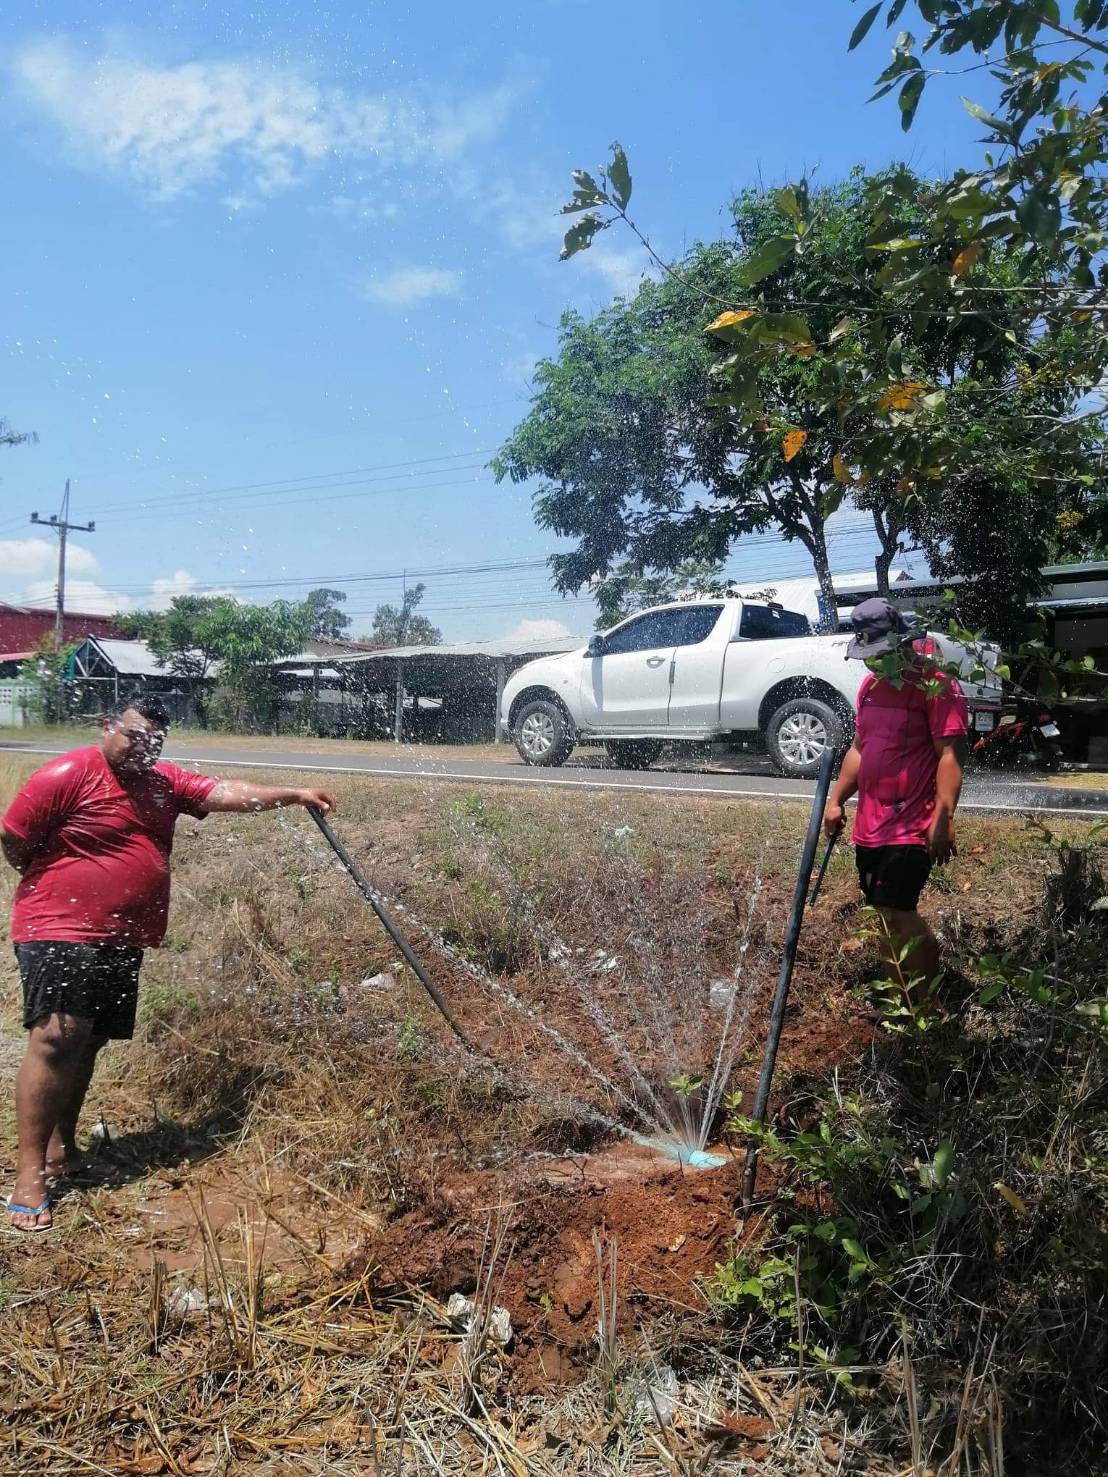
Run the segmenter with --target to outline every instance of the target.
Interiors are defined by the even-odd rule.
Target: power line
[[[226,590],[233,594],[284,589],[288,590],[398,582],[406,575],[435,583],[435,595],[446,593],[442,584],[458,581],[465,582],[457,594],[474,596],[473,608],[479,608],[482,588],[498,594],[502,589],[504,575],[524,575],[546,569],[548,560],[545,556],[524,559],[352,573],[242,580],[215,579],[192,584],[186,593],[198,595]],[[731,551],[723,572],[724,577],[752,579],[787,573],[786,565],[805,561],[807,552],[798,540],[789,540],[779,532],[745,536]],[[828,549],[837,550],[848,542],[852,547],[875,538],[869,519],[862,518],[843,523],[827,532]],[[778,559],[761,563],[757,572],[748,576],[728,568],[744,555],[761,549],[773,549]],[[547,579],[531,584],[517,584],[519,602],[525,601],[532,592],[550,589]],[[120,595],[150,595],[150,584],[117,585],[114,592]],[[48,605],[49,601],[44,597],[20,602],[31,607]],[[354,614],[354,607],[347,607],[346,614]],[[472,577],[487,575],[484,581]],[[424,609],[446,607],[427,605]]]
[[[398,581],[406,576],[426,581],[485,574],[495,575],[545,568],[551,556],[530,556],[525,558],[436,566],[408,566],[384,570],[316,574],[311,576],[275,576],[236,580],[225,576],[194,581],[188,593],[199,594],[216,589],[249,590],[330,586]],[[799,544],[798,540],[790,540],[780,531],[743,534],[727,556],[732,560],[748,549],[781,544]],[[843,520],[827,530],[827,540],[872,531],[872,521],[867,515]],[[150,587],[147,583],[116,586],[119,593],[147,593]]]
[[[208,489],[200,488],[166,494],[161,499],[152,497],[113,504],[97,505],[93,510],[99,515],[145,507],[160,501],[171,503],[254,493],[266,490],[309,491],[313,488],[299,486],[306,483],[323,485],[336,479],[350,477],[365,477],[367,481],[395,480],[405,468],[429,466],[434,463],[454,462],[491,455],[491,450],[478,448],[459,453],[445,454],[433,457],[411,459],[332,472],[316,472],[295,477],[229,485]],[[392,478],[378,478],[367,474],[392,473]],[[442,471],[457,470],[443,467]]]

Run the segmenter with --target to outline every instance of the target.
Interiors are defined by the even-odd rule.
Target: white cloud
[[[158,66],[124,54],[89,56],[56,39],[29,44],[16,54],[12,67],[26,101],[58,127],[79,160],[124,174],[158,199],[167,200],[208,182],[232,176],[237,203],[294,186],[310,171],[332,161],[361,160],[381,169],[451,164],[501,131],[521,90],[511,82],[459,99],[405,96],[395,93],[359,94],[317,82],[303,73],[253,60],[192,62],[176,66]]]
[[[195,578],[186,570],[177,570],[172,577],[154,579],[151,589],[151,597],[147,604],[150,609],[167,609],[176,596],[190,593],[195,585]]]
[[[195,591],[195,577],[188,570],[178,569],[172,576],[155,578],[146,594],[134,595],[115,592],[94,580],[79,575],[96,562],[86,550],[79,550],[83,557],[76,566],[69,562],[69,544],[67,553],[66,608],[88,614],[114,614],[140,609],[167,610],[174,597]],[[16,604],[24,603],[43,608],[53,606],[56,585],[52,577],[28,580],[19,590],[0,596]],[[13,563],[4,561],[5,550],[14,542],[36,543],[36,540],[0,542],[0,575],[26,575],[35,571],[29,568],[16,568]],[[230,587],[205,588],[203,594],[212,595],[232,594]],[[56,550],[52,550],[52,558],[56,560]]]
[[[58,556],[57,541],[32,537],[23,539],[0,541],[0,578],[6,577],[23,578],[56,569]],[[97,567],[96,558],[90,551],[71,541],[67,543],[67,570],[77,574],[94,572]]]
[[[572,632],[558,620],[551,618],[526,618],[520,620],[516,626],[501,639],[508,640],[559,640],[565,638],[572,640],[577,639]]]
[[[400,307],[411,306],[431,298],[457,295],[461,288],[462,276],[459,272],[440,268],[411,266],[396,269],[381,276],[373,276],[366,279],[359,286],[359,294],[367,300]]]
[[[602,276],[615,294],[622,296],[633,296],[643,278],[652,276],[651,264],[643,249],[639,247],[624,249],[614,248],[600,237],[590,248],[573,259]]]
[[[101,614],[106,615],[135,609],[135,602],[128,596],[112,592],[95,581],[87,579],[66,579],[65,602],[67,610],[75,611],[85,614]],[[51,580],[46,579],[29,582],[18,599],[28,604],[43,606],[52,604],[55,596],[55,583]]]
[[[532,387],[534,375],[542,356],[532,351],[523,350],[516,354],[510,355],[501,361],[501,370],[505,379],[515,388],[529,391]]]

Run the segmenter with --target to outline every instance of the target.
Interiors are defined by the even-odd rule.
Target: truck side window
[[[744,605],[742,612],[738,634],[740,639],[766,639],[807,636],[811,634],[809,621],[804,615],[771,605]]]
[[[674,644],[681,646],[689,646],[698,644],[706,640],[716,628],[723,606],[718,604],[690,606],[677,613],[680,617],[677,635]]]
[[[651,611],[621,627],[605,639],[604,654],[609,655],[630,653],[664,647],[671,647],[679,643],[679,620],[689,612],[683,610],[672,609]]]

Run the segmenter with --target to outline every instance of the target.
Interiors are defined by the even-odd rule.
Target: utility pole
[[[59,534],[59,557],[56,593],[56,611],[54,645],[56,651],[60,651],[64,643],[64,613],[66,540],[70,531],[91,533],[95,531],[95,522],[90,522],[87,526],[68,522],[70,495],[70,482],[67,478],[60,514],[41,519],[36,511],[31,514],[31,524],[52,527]]]

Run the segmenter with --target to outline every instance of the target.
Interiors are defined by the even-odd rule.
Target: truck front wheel
[[[575,737],[564,711],[556,702],[545,699],[535,699],[526,703],[519,711],[514,720],[514,742],[525,764],[539,766],[560,766],[575,747]]]
[[[798,698],[786,702],[773,713],[766,731],[767,750],[780,774],[792,777],[808,778],[817,776],[823,754],[828,747],[840,753],[846,745],[845,725],[842,716],[829,704],[813,698]]]

